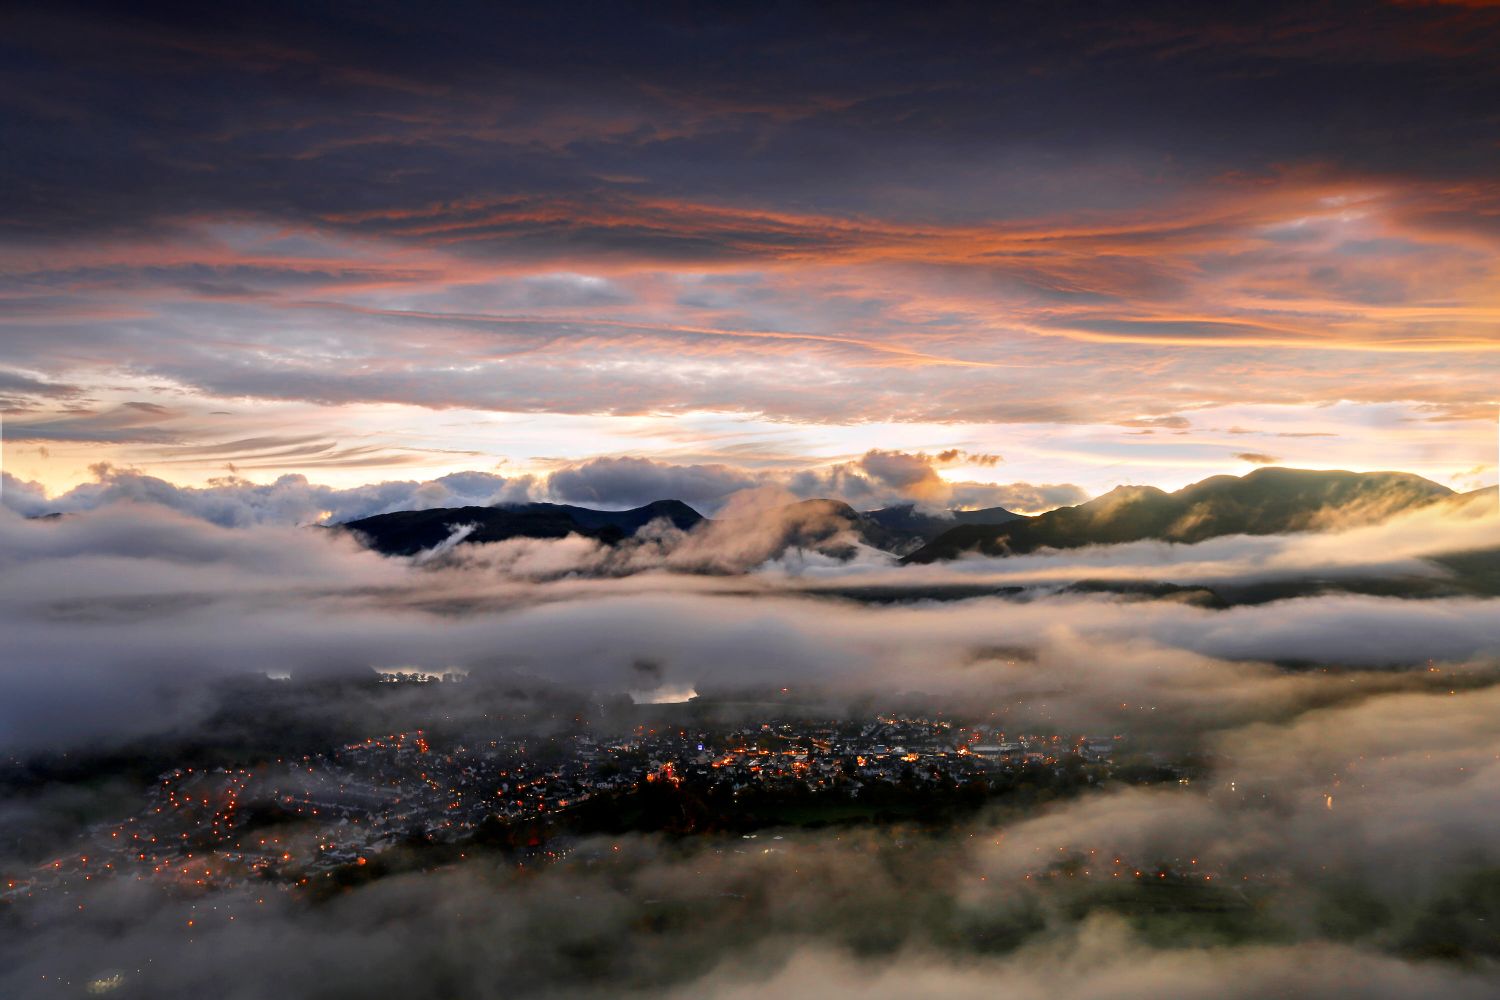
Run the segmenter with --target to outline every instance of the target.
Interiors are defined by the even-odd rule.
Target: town
[[[598,818],[671,830],[672,822],[651,824],[623,807],[632,797],[674,795],[704,800],[709,816],[682,832],[775,825],[888,815],[919,820],[934,794],[964,792],[975,803],[1017,787],[1083,788],[1109,780],[1127,740],[1121,735],[1015,733],[949,719],[885,715],[860,721],[785,719],[718,729],[647,723],[607,736],[581,720],[569,732],[444,742],[421,730],[381,734],[321,752],[238,767],[179,766],[163,772],[145,792],[138,813],[92,827],[67,853],[3,875],[0,898],[13,903],[47,893],[85,894],[94,882],[128,877],[188,892],[246,884],[294,892],[379,861],[397,848],[445,848],[432,856],[447,857],[469,845],[507,842],[523,864],[562,856],[574,832],[597,832]],[[1155,764],[1163,780],[1187,774],[1180,765]]]

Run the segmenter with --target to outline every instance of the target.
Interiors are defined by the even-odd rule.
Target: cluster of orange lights
[[[670,762],[666,762],[658,771],[646,774],[646,780],[649,784],[657,782],[668,783],[676,787],[681,785],[682,781],[681,777],[677,774],[674,765]]]

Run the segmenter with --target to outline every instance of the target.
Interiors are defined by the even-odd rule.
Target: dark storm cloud
[[[724,465],[673,465],[635,457],[595,459],[555,472],[548,477],[547,484],[551,493],[563,502],[587,505],[602,503],[611,506],[639,506],[665,498],[678,499],[694,506],[716,507],[729,494],[761,485],[755,476],[735,467]]]
[[[1149,192],[1157,176],[1199,177],[1302,160],[1366,174],[1411,172],[1453,178],[1491,176],[1497,81],[1490,62],[1494,12],[1446,6],[1347,4],[1183,8],[1179,5],[944,5],[919,12],[905,5],[785,6],[711,14],[607,3],[524,10],[465,4],[440,5],[415,20],[391,4],[327,10],[273,3],[245,7],[58,5],[14,11],[6,18],[4,97],[13,151],[0,174],[12,197],[8,223],[26,233],[169,226],[191,215],[245,213],[420,235],[403,214],[426,209],[437,226],[465,224],[471,245],[518,239],[531,250],[565,244],[671,258],[734,255],[763,235],[535,219],[526,197],[594,198],[611,190],[739,202],[812,200],[834,212],[866,211],[912,177],[967,176],[978,163],[999,165],[1000,177],[927,193],[905,210],[921,217],[972,216],[976,195],[997,215],[1058,205],[1102,208]],[[1115,186],[1101,187],[1070,164],[1114,160],[1123,168]],[[475,203],[489,193],[509,200],[493,220]]]
[[[250,7],[61,4],[10,12],[0,33],[0,110],[9,140],[0,183],[11,196],[0,211],[0,360],[46,383],[98,384],[117,372],[235,398],[612,414],[739,410],[783,419],[1087,422],[1228,402],[1414,401],[1466,419],[1494,402],[1486,356],[1444,380],[1432,374],[1447,352],[1493,350],[1482,291],[1493,277],[1495,120],[1494,12],[1447,5],[1372,4],[1278,5],[775,5],[716,12],[604,3],[538,9],[455,3],[412,16],[398,3],[329,9],[271,2]],[[1321,347],[1437,352],[1379,365],[1280,358]],[[46,387],[17,385],[11,409],[38,409]],[[849,392],[827,392],[830,367]]]

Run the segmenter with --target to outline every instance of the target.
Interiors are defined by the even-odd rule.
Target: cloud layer
[[[849,562],[787,557],[733,577],[670,573],[675,558],[743,559],[742,538],[652,536],[622,553],[581,538],[475,546],[422,562],[381,558],[333,532],[267,523],[225,527],[157,503],[112,503],[62,519],[31,520],[0,512],[0,624],[6,632],[0,746],[14,761],[42,751],[95,754],[147,736],[209,740],[223,683],[257,671],[311,680],[366,675],[375,667],[468,670],[469,681],[375,703],[309,691],[299,715],[328,726],[441,715],[450,725],[479,724],[519,686],[617,696],[638,686],[642,660],[661,684],[711,694],[790,687],[833,712],[907,703],[992,713],[1008,727],[1126,734],[1135,746],[1200,756],[1207,769],[1188,786],[1113,787],[1017,814],[981,814],[945,832],[857,827],[795,832],[750,851],[739,838],[581,840],[568,861],[522,876],[487,859],[376,881],[317,905],[242,889],[183,899],[125,879],[102,888],[81,913],[70,898],[31,906],[26,927],[0,943],[5,990],[45,996],[121,975],[122,993],[260,995],[274,955],[277,987],[295,993],[399,988],[415,996],[799,996],[900,996],[1005,985],[1018,996],[1338,996],[1491,995],[1497,984],[1485,891],[1499,862],[1490,828],[1500,801],[1500,747],[1492,720],[1500,706],[1500,601],[1320,597],[1217,612],[1172,602],[1047,593],[934,602],[919,592],[985,578],[1062,580],[1061,556],[910,569],[920,589],[898,604],[852,602],[839,591],[897,571],[872,550]],[[1398,567],[1423,555],[1494,540],[1494,513],[1421,511],[1407,522],[1335,534],[1070,553],[1076,576],[1104,570],[1206,577]],[[0,805],[0,825],[33,827],[115,805],[128,789],[64,789]],[[1190,872],[1214,915],[1177,923],[1131,902],[1158,869]],[[1268,664],[1278,658],[1337,662],[1341,669],[1289,671]],[[1465,965],[1414,958],[1462,947]],[[623,580],[609,560],[636,560]]]
[[[811,469],[748,471],[721,464],[678,465],[638,457],[600,458],[557,469],[544,477],[476,472],[454,473],[429,481],[389,481],[342,489],[313,484],[301,474],[286,474],[265,485],[235,475],[213,480],[205,487],[184,487],[156,477],[99,463],[92,470],[94,480],[51,497],[41,484],[1,472],[0,503],[26,517],[91,510],[118,502],[155,503],[220,525],[340,523],[390,511],[551,501],[610,509],[631,508],[664,499],[679,499],[709,516],[723,509],[735,496],[762,490],[780,491],[788,500],[826,498],[842,500],[862,509],[915,503],[930,511],[1001,506],[1025,513],[1081,502],[1088,498],[1078,486],[949,482],[938,475],[939,457],[873,449],[860,459]]]
[[[1289,678],[1257,662],[1294,660],[1335,663],[1375,672],[1426,663],[1478,664],[1500,647],[1500,615],[1493,600],[1323,596],[1215,612],[1187,604],[1047,593],[1060,582],[1102,575],[1193,583],[1260,574],[1268,579],[1437,571],[1419,557],[1494,542],[1494,517],[1456,521],[1450,532],[1370,560],[1382,529],[1290,540],[1228,539],[1201,545],[1084,551],[1068,576],[1059,557],[1040,557],[897,570],[888,555],[867,549],[850,563],[790,550],[777,561],[787,524],[729,518],[688,536],[660,528],[616,550],[583,538],[514,541],[462,548],[425,562],[387,559],[323,529],[276,526],[225,528],[154,505],[120,504],[58,520],[3,519],[9,698],[0,714],[0,734],[20,744],[139,732],[193,717],[192,693],[206,681],[251,672],[320,676],[389,667],[460,668],[498,677],[525,676],[585,689],[628,690],[635,680],[629,666],[642,657],[661,664],[663,683],[706,691],[794,681],[852,695],[918,690],[946,698],[984,697],[1008,706],[1039,683],[1052,693],[1049,709],[1109,724],[1173,716],[1179,709],[1214,726],[1322,686],[1346,691],[1345,681]],[[848,603],[850,588],[918,595],[981,586],[1041,585],[1036,599],[1018,602],[1000,597],[889,606]],[[1019,647],[1041,650],[1037,665],[1007,666],[984,651]],[[188,698],[168,709],[161,699],[174,691]],[[1417,521],[1383,529],[1394,537]],[[682,575],[707,569],[736,576]]]

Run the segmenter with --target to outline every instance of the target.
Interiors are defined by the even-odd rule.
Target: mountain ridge
[[[1001,506],[971,510],[952,510],[941,513],[924,513],[914,503],[863,511],[863,515],[889,530],[905,533],[920,539],[924,544],[955,526],[966,524],[999,524],[1024,517]]]
[[[370,547],[387,555],[409,556],[438,546],[465,525],[475,527],[462,541],[470,543],[498,542],[514,538],[562,538],[575,533],[612,544],[633,535],[650,522],[664,518],[685,531],[706,520],[694,509],[681,501],[668,499],[621,511],[607,511],[561,504],[538,503],[422,509],[379,514],[343,523],[334,527],[356,533]]]
[[[956,522],[996,523],[996,519],[1020,517],[1002,508],[953,512],[953,518],[917,513],[912,505],[862,512],[840,499],[815,498],[727,518],[708,519],[682,501],[667,498],[621,512],[546,502],[395,511],[352,520],[331,527],[356,533],[368,546],[387,555],[410,556],[442,544],[460,528],[474,526],[462,540],[466,543],[498,542],[513,538],[561,538],[574,533],[612,545],[632,536],[653,521],[664,518],[679,530],[690,531],[700,526],[730,530],[738,523],[755,532],[771,528],[778,536],[775,547],[819,550],[848,559],[854,553],[848,539],[895,554],[908,553]]]
[[[972,553],[994,556],[1151,540],[1191,543],[1228,534],[1279,534],[1375,522],[1396,513],[1439,502],[1462,506],[1496,494],[1494,487],[1462,494],[1410,473],[1297,470],[1271,467],[1239,477],[1219,474],[1171,492],[1153,486],[1121,485],[1084,503],[1027,517],[1002,508],[930,514],[910,503],[861,512],[840,499],[811,499],[739,516],[709,519],[681,500],[665,499],[622,511],[543,502],[388,512],[332,526],[358,535],[367,546],[388,555],[409,556],[438,546],[466,527],[463,543],[497,542],[513,538],[561,538],[575,533],[613,545],[633,536],[648,524],[663,520],[682,531],[708,530],[731,535],[740,524],[746,532],[771,533],[775,550],[807,549],[849,559],[856,542],[900,556],[903,565],[944,561]]]
[[[903,558],[906,565],[950,560],[971,553],[993,556],[1021,555],[1043,549],[1063,549],[1151,540],[1191,543],[1230,534],[1277,534],[1326,529],[1341,524],[1372,523],[1395,513],[1459,496],[1453,490],[1410,473],[1301,470],[1269,467],[1242,476],[1217,475],[1169,493],[1156,487],[1123,485],[1085,503],[995,525],[959,525]]]

